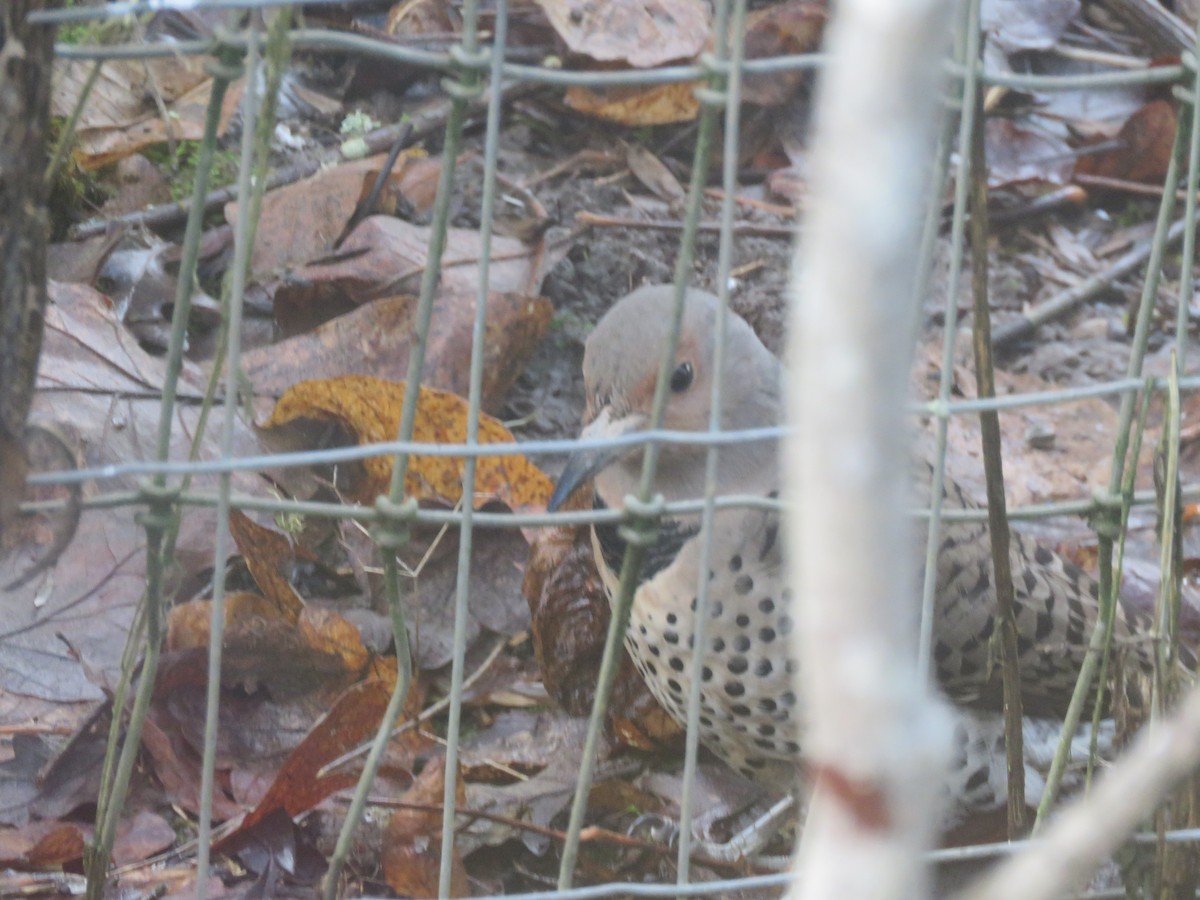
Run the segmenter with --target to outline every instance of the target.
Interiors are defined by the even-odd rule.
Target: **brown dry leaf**
[[[675,60],[693,59],[709,44],[711,29],[710,8],[703,0],[574,0],[535,0],[570,51],[598,61],[627,63],[634,68],[650,68]]]
[[[398,433],[405,384],[363,376],[348,376],[334,380],[302,382],[285,392],[264,428],[278,427],[301,417],[337,421],[353,433],[361,445],[394,440]],[[476,509],[495,499],[514,510],[544,508],[552,487],[549,478],[521,455],[478,458],[474,501]],[[467,401],[455,395],[421,386],[414,428],[414,440],[425,443],[465,443]],[[430,457],[413,455],[407,471],[405,489],[408,495],[453,506],[459,502],[465,460],[459,457]],[[363,461],[368,478],[353,494],[364,503],[388,492],[393,462],[389,457],[374,457]],[[511,433],[498,421],[481,413],[479,443],[515,443]]]
[[[305,179],[270,192],[265,196],[257,229],[251,271],[260,276],[305,263],[329,253],[359,204],[366,199],[386,160],[386,153],[320,171]],[[403,196],[404,177],[410,163],[425,156],[423,150],[411,148],[400,155],[386,182],[376,212],[394,211],[398,197]],[[238,204],[231,201],[225,208],[225,219],[232,225],[237,222]]]
[[[343,693],[328,712],[291,753],[262,800],[245,818],[237,830],[219,843],[233,840],[238,832],[248,830],[279,808],[293,817],[305,812],[336,791],[354,784],[358,778],[353,772],[337,771],[318,777],[318,773],[323,767],[372,737],[377,729],[390,698],[392,684],[374,679],[356,684]]]
[[[273,697],[286,698],[333,686],[341,686],[364,676],[375,657],[362,643],[360,632],[354,625],[336,613],[320,607],[304,607],[295,621],[285,620],[275,605],[253,594],[235,594],[228,598],[223,646],[222,683],[228,685],[263,685]],[[192,601],[172,609],[168,625],[168,648],[176,652],[208,646],[211,601]]]
[[[87,837],[78,825],[58,822],[36,822],[19,829],[0,831],[0,865],[17,869],[29,869],[58,868],[81,859]]]
[[[412,204],[414,212],[420,214],[431,210],[436,199],[437,188],[443,164],[441,158],[412,159],[402,172],[400,188],[401,195]]]
[[[388,13],[384,30],[386,34],[397,37],[409,37],[430,34],[455,34],[460,31],[461,21],[452,12],[452,6],[441,0],[404,0],[392,7]]]
[[[826,2],[810,0],[785,0],[787,1],[750,12],[746,17],[745,54],[747,59],[757,59],[814,52],[819,48],[828,14]],[[763,75],[746,75],[742,89],[742,101],[763,106],[774,106],[784,102],[809,75],[804,69]]]
[[[211,619],[211,601],[193,601],[173,606],[168,615],[166,650],[172,652],[207,647],[209,642]],[[257,619],[274,619],[280,616],[279,607],[259,594],[250,592],[238,592],[226,596],[224,604],[224,628],[226,636],[246,622]]]
[[[201,778],[200,758],[156,703],[150,710],[143,727],[142,746],[149,758],[154,775],[170,803],[186,811],[194,813],[199,811],[201,800],[200,792]],[[227,821],[240,815],[244,811],[228,794],[223,785],[223,779],[218,779],[212,794],[213,817],[218,821]]]
[[[347,375],[369,375],[393,382],[406,378],[410,355],[415,342],[415,297],[399,296],[375,300],[308,331],[270,346],[247,351],[243,356],[243,368],[258,393],[276,397],[301,379],[327,379]],[[510,389],[548,329],[554,311],[551,303],[544,298],[514,293],[489,293],[487,301],[485,353],[482,402],[485,410],[499,411]],[[469,357],[477,294],[473,291],[442,291],[434,304],[426,339],[422,384],[465,396],[469,389],[469,367],[462,365],[462,360]]]
[[[362,672],[372,658],[372,654],[362,643],[360,633],[354,625],[338,614],[323,608],[306,608],[297,623],[305,646],[329,658],[339,660],[347,673]]]
[[[428,258],[430,230],[393,217],[373,215],[363,220],[328,258],[315,260],[295,271],[291,277],[267,287],[274,300],[276,317],[282,332],[288,336],[303,332],[371,300],[403,294],[417,295]],[[545,274],[559,262],[568,249],[566,242],[542,252],[541,245],[529,245],[519,240],[497,235],[492,238],[488,290],[495,293],[536,294]],[[478,287],[482,246],[480,233],[473,230],[450,228],[447,233],[438,293],[443,296],[473,296]]]
[[[468,780],[466,787],[470,808],[548,827],[570,802],[578,781],[581,754],[587,727],[587,719],[568,716],[557,710],[544,709],[538,712],[516,711],[500,713],[492,727],[468,739],[463,747],[464,765],[472,765],[475,772],[488,759],[522,758],[527,772],[538,759],[544,767],[528,780],[497,784]],[[500,822],[487,822],[480,820],[459,838],[464,854],[475,848],[466,841],[474,841],[476,846],[496,846],[510,840],[519,840],[534,853],[542,856],[551,844],[546,835]],[[607,758],[611,750],[606,737],[601,740],[600,759]]]
[[[149,61],[113,60],[106,63],[82,113],[76,136],[75,159],[83,170],[93,170],[117,161],[147,146],[165,141],[169,135],[175,140],[199,140],[203,134],[205,116],[213,80],[203,70],[203,60],[181,56]],[[60,60],[56,65],[52,107],[55,115],[68,116],[74,108],[92,67],[92,62]],[[242,81],[232,85],[223,100],[219,133],[223,134],[240,101]],[[163,117],[156,102],[156,96],[163,101],[168,115]]]
[[[985,136],[988,165],[988,184],[993,187],[1038,181],[1061,185],[1069,182],[1076,157],[1071,148],[1062,139],[1047,132],[1026,127],[1006,118],[991,118],[986,121]]]
[[[438,893],[440,860],[442,855],[441,832],[442,814],[439,810],[443,802],[445,785],[445,758],[441,757],[427,765],[401,801],[434,809],[396,809],[390,818],[384,843],[382,863],[386,882],[398,895],[416,898],[436,897]],[[465,866],[459,849],[452,846],[452,873],[450,897],[468,897],[470,893]],[[456,781],[456,804],[461,810],[467,803],[461,772]]]
[[[522,564],[529,549],[524,534],[509,528],[482,530],[474,536],[468,586],[469,596],[486,598],[485,602],[472,603],[465,627],[465,635],[456,633],[454,610],[458,581],[458,533],[454,528],[438,538],[436,529],[416,529],[408,546],[397,553],[398,557],[409,570],[421,570],[413,590],[405,599],[407,620],[414,625],[415,637],[414,658],[423,670],[438,669],[450,663],[457,638],[465,637],[466,646],[471,647],[488,631],[513,637],[529,628],[529,612],[521,594]],[[366,550],[373,559],[378,551],[372,544]]]
[[[50,570],[3,596],[10,622],[0,637],[0,689],[17,717],[5,717],[8,725],[51,717],[57,724],[67,724],[58,716],[72,703],[80,719],[90,710],[84,702],[104,699],[103,689],[117,685],[129,627],[145,587],[145,531],[134,520],[142,505],[112,509],[83,509],[76,535]],[[31,419],[71,439],[71,448],[95,467],[154,457],[153,438],[157,430],[165,362],[146,353],[115,318],[105,297],[89,287],[51,283],[37,387]],[[215,511],[185,508],[174,562],[187,592],[214,564]],[[188,459],[198,432],[199,404],[184,403],[178,408],[171,435],[170,458]],[[195,366],[185,363],[178,379],[181,397],[202,395],[206,378]],[[237,420],[233,452],[241,456],[260,452],[259,442],[247,424]],[[27,557],[0,547],[0,572],[20,572]],[[257,475],[235,473],[236,490],[261,495],[264,484]],[[221,455],[212,429],[199,437],[199,454],[208,459]],[[137,491],[140,478],[124,475],[105,481],[105,489]],[[201,474],[192,481],[196,490],[215,490],[217,478]]]
[[[126,230],[114,227],[111,232],[80,241],[55,243],[47,246],[47,278],[52,281],[93,285],[110,256],[126,236]]]
[[[794,206],[803,207],[808,195],[808,184],[804,173],[800,168],[793,166],[788,166],[781,168],[777,168],[770,172],[767,178],[767,186],[771,196],[782,198]]]
[[[213,791],[224,819],[238,817],[261,802],[287,758],[336,703],[349,685],[366,679],[357,675],[312,684],[308,692],[282,696],[273,689],[247,691],[243,686],[224,690],[219,710],[217,776]],[[191,811],[197,810],[200,758],[207,707],[207,652],[200,649],[165,655],[150,716],[160,734],[155,745],[146,744],[152,755],[155,775],[168,791],[171,802]],[[412,782],[408,771],[416,754],[428,748],[424,738],[411,731],[389,745],[387,760],[389,770],[398,770],[403,788]],[[383,671],[384,684],[395,685],[395,666],[368,666],[368,671]],[[419,692],[414,691],[412,710],[420,708]]]
[[[203,58],[184,55],[148,60],[107,60],[87,101],[81,110],[78,126],[80,130],[102,127],[111,127],[132,121],[155,105],[154,90],[165,103],[171,103],[212,78],[204,71],[205,63]],[[54,66],[51,106],[52,115],[66,118],[77,107],[93,66],[91,61],[58,59]]]
[[[1086,398],[1076,402],[1054,406],[1053,439],[1044,449],[1031,446],[1027,438],[1033,427],[1043,424],[1041,411],[1031,407],[1005,411],[1000,414],[1001,442],[1007,500],[1013,506],[1089,497],[1093,490],[1107,483],[1111,461],[1116,412],[1102,398]],[[969,496],[981,501],[985,496],[978,417],[957,415],[950,417],[948,436],[950,452],[947,458],[948,475],[963,486]],[[996,371],[996,392],[998,396],[1049,391],[1052,385],[1034,375]],[[922,351],[923,362],[913,372],[925,375],[916,393],[922,395],[936,384],[940,364],[940,344],[930,341]],[[961,373],[954,383],[958,394],[971,399],[975,393],[974,376]],[[918,450],[932,459],[931,429],[919,429],[913,436]],[[1152,441],[1144,443],[1142,468],[1152,455]],[[1149,486],[1146,477],[1140,483]]]
[[[618,87],[602,90],[575,86],[568,88],[564,98],[567,106],[581,113],[625,125],[636,126],[671,124],[692,121],[698,115],[699,105],[694,92],[700,82],[687,82],[660,85],[647,88],[631,87]]]
[[[682,200],[686,193],[680,182],[661,160],[647,148],[637,145],[627,145],[626,150],[626,162],[637,179],[656,196],[665,201],[673,202]]]
[[[611,614],[610,606],[598,573],[588,527],[540,528],[532,544],[522,589],[530,608],[533,645],[546,690],[570,715],[585,716],[590,712]],[[656,701],[625,651],[607,716],[615,734],[623,743],[644,750],[660,749],[683,733],[679,726]],[[563,507],[565,511],[590,507],[590,490],[577,491]]]
[[[1177,114],[1173,104],[1162,99],[1149,102],[1132,115],[1123,125],[1116,138],[1118,146],[1111,151],[1081,156],[1074,169],[1079,173],[1161,185],[1170,161],[1177,124]]]
[[[255,582],[264,595],[286,622],[296,622],[305,604],[290,582],[285,572],[293,571],[297,558],[312,560],[312,555],[297,546],[289,536],[259,525],[237,510],[232,510],[229,517],[230,532]]]
[[[76,533],[81,516],[82,489],[80,485],[21,485],[14,488],[14,493],[26,502],[58,500],[65,505],[60,509],[16,516],[0,530],[0,553],[14,564],[0,575],[0,591],[8,591],[30,581],[55,564]],[[59,428],[31,423],[26,426],[24,437],[24,459],[29,471],[41,473],[66,472],[80,468],[79,436]]]
[[[1007,54],[1033,50],[1048,50],[1055,46],[1071,24],[1080,18],[1080,0],[1034,0],[1030,2],[1013,2],[984,2],[981,7],[981,19],[987,40]]]

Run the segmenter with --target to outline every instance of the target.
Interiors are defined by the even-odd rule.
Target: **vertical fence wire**
[[[948,404],[953,383],[957,308],[966,230],[966,216],[970,187],[970,149],[975,116],[978,73],[976,62],[980,57],[981,40],[979,0],[969,0],[963,5],[961,26],[957,34],[964,70],[961,89],[954,101],[959,113],[956,141],[958,164],[954,173],[954,193],[950,237],[950,258],[943,312],[944,327],[937,399],[932,410],[935,418],[935,445],[931,483],[930,512],[924,565],[918,662],[920,669],[933,677],[932,652],[938,552],[944,496],[945,472],[949,417]],[[934,247],[931,243],[924,251],[932,254]],[[918,266],[918,273],[929,264],[925,263]]]
[[[490,57],[489,96],[485,139],[483,185],[481,208],[480,274],[472,329],[466,441],[468,446],[463,477],[460,536],[456,582],[450,703],[448,717],[439,881],[439,897],[450,896],[456,814],[459,749],[469,596],[469,581],[474,532],[473,523],[477,456],[468,451],[478,448],[484,361],[490,260],[497,181],[496,176],[499,147],[499,131],[503,93],[502,68],[508,32],[508,11],[506,3],[498,3]]]
[[[249,277],[255,227],[255,204],[251,202],[251,177],[254,169],[258,116],[263,104],[259,94],[261,76],[258,41],[251,40],[247,64],[249,77],[243,99],[243,125],[237,186],[240,214],[234,230],[234,256],[226,306],[228,318],[224,406],[220,450],[221,458],[232,458],[235,425],[240,405],[237,401],[245,288]],[[231,537],[229,523],[232,473],[225,473],[218,480],[217,530],[215,537],[205,722],[201,767],[201,788],[198,833],[197,898],[203,900],[207,896],[220,698],[225,611],[226,561]],[[255,16],[249,25],[252,38],[258,34],[259,23]]]
[[[645,555],[657,536],[659,518],[664,510],[662,496],[654,494],[654,476],[658,463],[658,444],[646,443],[637,497],[627,497],[620,534],[626,544],[601,665],[581,763],[581,769],[570,812],[558,880],[560,891],[571,887],[588,798],[595,769],[595,762],[610,698],[620,662],[634,594]],[[674,280],[675,295],[672,330],[659,367],[648,423],[651,430],[661,429],[671,375],[674,368],[686,292],[689,283],[718,110],[723,109],[725,79],[718,56],[715,65],[708,66],[708,90],[696,89],[700,107],[700,119]],[[717,22],[728,21],[729,0],[718,0]],[[724,48],[718,41],[718,54]]]
[[[701,562],[697,575],[691,672],[686,710],[689,725],[686,735],[677,860],[677,883],[689,883],[692,839],[692,813],[699,745],[699,721],[700,717],[703,658],[708,648],[707,633],[711,604],[708,573],[713,559],[713,539],[719,448],[714,444],[707,449],[705,464],[704,505],[701,521],[699,558]],[[733,214],[737,183],[738,148],[746,8],[746,0],[734,0],[732,19],[726,28],[727,5],[721,4],[715,24],[716,34],[729,36],[718,52],[729,60],[729,76],[725,81],[721,211],[717,274],[717,294],[720,300],[720,312],[717,317],[712,371],[723,374],[725,368],[733,237]],[[710,435],[718,433],[722,428],[723,378],[713,378],[709,426]]]
[[[420,383],[426,352],[426,342],[440,275],[440,264],[446,245],[457,156],[469,104],[481,94],[478,64],[482,63],[478,45],[478,5],[476,0],[465,0],[461,43],[450,51],[456,70],[442,81],[442,87],[453,100],[446,124],[442,164],[434,206],[426,266],[423,270],[414,329],[418,338],[411,350],[398,439],[410,442],[414,433]],[[411,523],[418,504],[415,498],[406,496],[405,483],[410,457],[404,453],[394,459],[389,495],[377,499],[376,509],[384,519],[372,533],[383,554],[386,591],[399,663],[397,682],[367,758],[325,880],[324,894],[328,900],[336,896],[340,871],[348,857],[354,831],[364,811],[371,786],[412,681],[409,639],[401,601],[397,551],[408,542]],[[446,775],[454,781],[453,772]]]

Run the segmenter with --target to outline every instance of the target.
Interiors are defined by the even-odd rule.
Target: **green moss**
[[[355,111],[347,115],[340,124],[340,133],[345,136],[361,136],[379,128],[380,124],[364,111]]]
[[[160,144],[144,149],[143,154],[150,161],[171,174],[171,198],[177,201],[191,197],[200,151],[200,141],[178,141],[175,145],[173,154],[168,144]],[[236,148],[217,149],[214,155],[208,188],[212,190],[235,183],[238,174],[239,156]]]
[[[109,191],[104,184],[101,172],[89,172],[81,170],[73,159],[73,148],[68,148],[67,157],[50,187],[47,205],[50,217],[51,241],[65,240],[68,228],[81,218],[94,214],[94,209],[104,204],[109,198]],[[64,117],[51,117],[47,151],[56,144],[65,124]]]
[[[67,24],[59,27],[56,37],[57,42],[70,45],[93,45],[108,46],[129,41],[135,36],[137,25],[137,17],[127,15],[98,19]],[[66,0],[63,7],[71,8],[93,5],[80,0]],[[142,18],[148,21],[148,15]]]

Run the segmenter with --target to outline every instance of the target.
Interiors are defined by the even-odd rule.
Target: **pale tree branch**
[[[961,900],[1007,900],[1014,897],[1029,900],[1056,897],[1080,885],[1153,811],[1179,781],[1200,766],[1200,686],[1196,686],[1166,720],[1147,727],[1118,762],[1102,774],[1090,794],[1078,798],[1057,813],[1037,841],[1030,842],[1023,851],[1004,862],[961,895]]]
[[[938,107],[938,70],[948,32],[945,3],[935,0],[843,0],[827,33],[832,60],[822,84],[810,175],[809,212],[796,264],[789,414],[800,430],[788,450],[786,480],[792,513],[788,538],[798,609],[793,648],[800,660],[808,722],[805,751],[816,785],[801,842],[792,896],[806,898],[910,898],[926,893],[921,854],[934,839],[939,816],[937,786],[949,740],[948,719],[932,695],[926,674],[915,671],[918,606],[905,516],[908,466],[904,414],[916,314],[912,296]]]

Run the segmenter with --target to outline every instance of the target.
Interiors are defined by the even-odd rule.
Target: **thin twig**
[[[603,227],[637,229],[649,229],[675,232],[683,230],[684,222],[676,220],[654,220],[604,215],[583,211],[576,214],[576,222],[593,227]],[[785,238],[790,240],[796,237],[796,227],[783,225],[777,226],[754,223],[741,222],[734,225],[734,234],[741,235]],[[715,222],[700,222],[697,230],[706,233],[719,233],[721,224]]]
[[[390,734],[393,739],[427,721],[445,710],[450,705],[450,696],[447,695],[428,707],[415,717],[398,725]],[[482,663],[464,680],[464,690],[471,688],[494,662],[508,642],[507,637],[498,640]],[[324,777],[338,767],[366,752],[369,748],[369,743],[365,743],[326,763],[315,776],[319,779]]]
[[[1065,893],[1077,885],[1120,845],[1180,780],[1200,765],[1200,687],[1193,687],[1175,712],[1156,727],[1147,728],[1130,747],[1125,756],[1099,777],[1093,791],[1061,809],[1039,838],[960,895],[960,900],[1049,900]]]
[[[1010,840],[1022,836],[1026,831],[1025,780],[1023,733],[1023,710],[1010,545],[1011,536],[1007,516],[998,414],[995,410],[986,410],[979,413],[981,438],[988,504],[994,587],[996,599],[996,635],[998,639],[1003,696],[1006,750],[1008,835]],[[988,193],[983,109],[983,87],[979,84],[976,91],[977,110],[972,131],[970,174],[972,195],[970,231],[974,309],[973,341],[978,397],[995,398],[990,309],[988,299]]]
[[[997,329],[993,338],[994,349],[1000,350],[1020,341],[1030,338],[1043,325],[1063,317],[1075,309],[1098,296],[1118,280],[1139,270],[1150,257],[1156,242],[1152,239],[1140,243],[1109,266],[1072,288],[1041,304],[1015,322]],[[1164,249],[1177,243],[1184,234],[1185,223],[1182,219],[1172,223],[1163,243]]]

